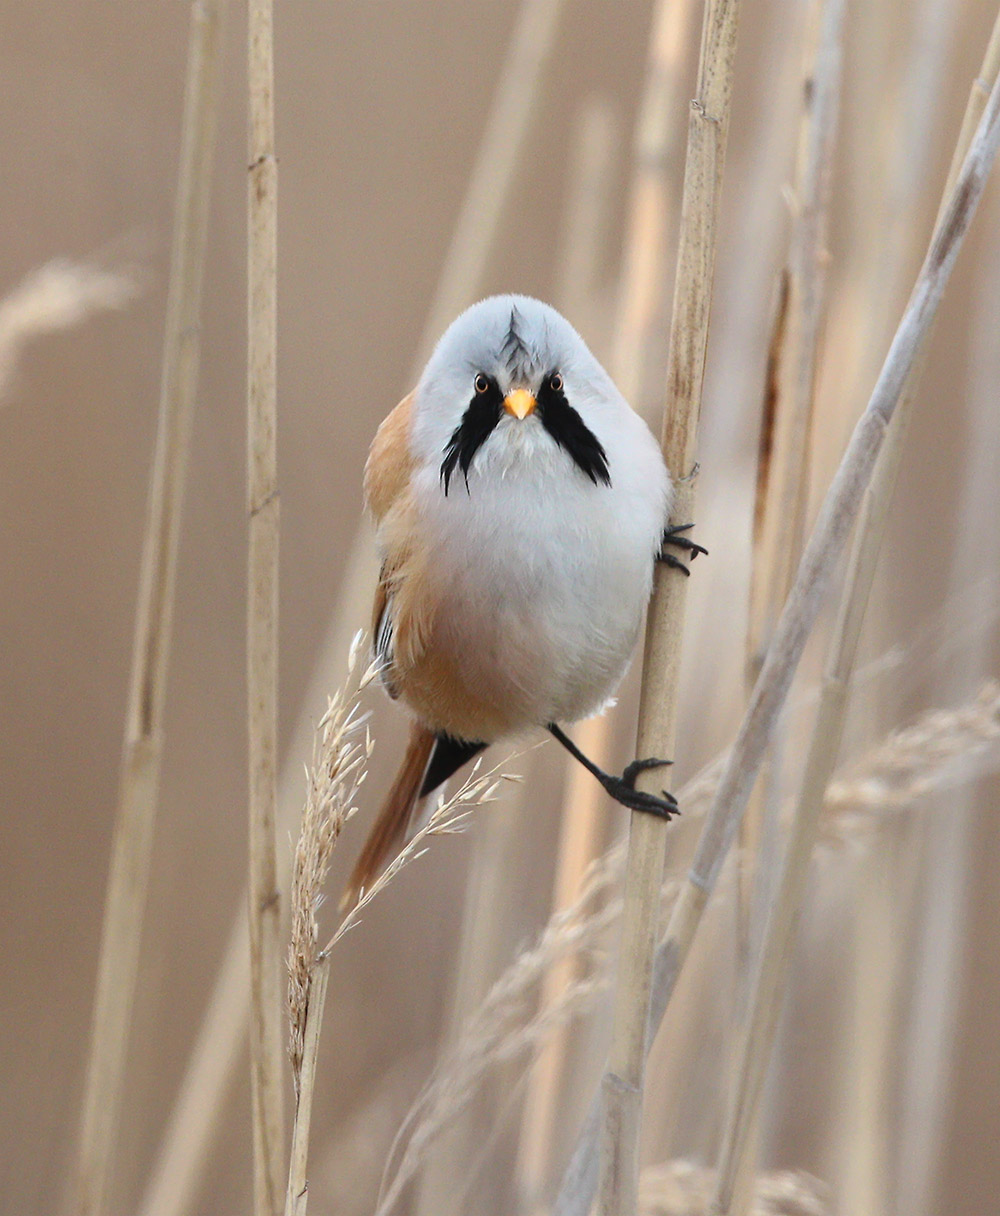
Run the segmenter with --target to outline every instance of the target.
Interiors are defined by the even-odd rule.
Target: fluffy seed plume
[[[995,767],[1000,759],[1000,682],[987,680],[972,700],[957,707],[928,711],[907,727],[892,733],[885,741],[866,754],[848,777],[832,782],[827,791],[828,831],[843,839],[854,827],[872,822],[883,813],[906,808],[923,796],[951,788]]]
[[[431,816],[369,888],[362,890],[357,903],[346,916],[325,948],[327,952],[345,933],[356,925],[361,913],[401,870],[425,852],[430,837],[453,834],[464,830],[469,817],[475,809],[496,799],[504,783],[521,780],[516,775],[501,773],[499,764],[481,774],[481,762],[477,760],[459,789],[447,799],[441,797]]]
[[[22,350],[31,340],[78,324],[94,313],[122,308],[140,293],[139,277],[133,271],[105,268],[93,263],[55,258],[28,273],[8,295],[0,301],[0,400],[10,388]]]
[[[307,770],[307,790],[299,837],[294,854],[291,902],[292,920],[288,962],[289,1048],[296,1091],[299,1092],[307,1015],[312,981],[320,953],[318,949],[319,927],[316,919],[333,849],[344,825],[356,810],[355,800],[366,775],[373,744],[365,725],[367,717],[359,712],[360,697],[378,672],[373,664],[363,674],[353,692],[341,688],[329,701],[327,709],[318,726],[311,770]],[[356,667],[362,639],[359,633],[352,644],[348,660],[348,687]]]

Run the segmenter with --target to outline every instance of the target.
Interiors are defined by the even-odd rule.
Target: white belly
[[[436,573],[440,571],[438,609],[430,645],[448,655],[472,692],[492,707],[496,733],[513,734],[553,721],[572,722],[595,712],[614,691],[628,665],[650,591],[654,558],[666,517],[667,482],[654,446],[650,468],[619,472],[611,487],[593,484],[568,464],[546,439],[527,460],[508,458],[504,466],[473,469],[468,492],[459,477],[445,499],[433,469],[426,476],[419,497]]]

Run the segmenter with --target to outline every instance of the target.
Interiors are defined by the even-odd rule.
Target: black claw
[[[678,569],[686,576],[690,576],[690,570],[685,564],[671,554],[662,552],[658,556],[658,561],[672,568]]]
[[[692,528],[693,524],[671,526],[665,530],[661,542],[661,549],[658,559],[673,567],[681,570],[686,574],[690,573],[688,569],[665,551],[665,547],[669,545],[683,550],[691,554],[692,561],[698,554],[708,554],[708,549],[681,534]]]
[[[636,759],[627,765],[620,779],[631,788],[635,788],[635,781],[639,774],[652,769],[671,765],[673,761],[657,758],[647,758],[643,759]]]

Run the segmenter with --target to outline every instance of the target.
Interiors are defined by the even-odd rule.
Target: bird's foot
[[[555,723],[548,725],[549,732],[596,778],[611,797],[630,810],[648,813],[667,820],[680,813],[676,799],[666,790],[661,791],[662,797],[635,789],[635,780],[641,772],[668,765],[673,762],[656,758],[637,759],[627,766],[621,776],[607,773],[582,753]]]
[[[700,554],[708,555],[708,550],[682,534],[695,525],[689,524],[672,526],[665,529],[661,541],[661,548],[656,559],[668,566],[682,571],[686,576],[690,575],[689,567],[667,550],[667,546],[673,546],[691,554],[691,561]]]
[[[666,790],[661,791],[662,797],[635,789],[635,780],[641,772],[669,765],[672,761],[655,758],[645,758],[632,761],[625,769],[620,777],[602,772],[597,778],[609,795],[630,810],[648,813],[667,820],[680,813],[676,798]]]
[[[623,772],[621,779],[631,788],[635,789],[635,782],[640,773],[657,768],[671,766],[674,761],[658,758],[645,758],[634,760],[628,764]]]

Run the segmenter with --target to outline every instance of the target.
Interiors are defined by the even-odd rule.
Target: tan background
[[[72,1158],[115,794],[147,480],[153,440],[188,17],[185,3],[39,3],[8,8],[0,57],[4,128],[0,182],[0,294],[56,254],[140,265],[145,289],[136,303],[29,346],[0,408],[0,952],[5,963],[0,991],[0,1210],[25,1216],[58,1211]],[[281,730],[287,744],[303,705],[357,518],[363,457],[377,422],[402,394],[513,21],[511,1],[296,3],[276,6],[280,199]],[[131,1212],[142,1192],[241,888],[245,853],[243,393],[245,161],[242,6],[230,11],[206,284],[201,386],[184,517],[162,796],[113,1210]],[[739,715],[750,479],[769,298],[785,213],[778,191],[790,168],[787,142],[762,168],[758,152],[772,126],[794,114],[796,89],[780,86],[784,52],[796,72],[794,4],[745,4],[716,312],[716,334],[704,421],[702,536],[713,552],[697,569],[679,778],[716,752]],[[365,1211],[394,1123],[427,1072],[446,1001],[467,866],[478,824],[466,839],[442,842],[390,890],[334,961],[316,1129],[315,1211]],[[936,620],[935,645],[946,633],[947,558],[963,457],[973,311],[998,290],[982,286],[999,215],[994,184],[949,293],[900,491],[869,657]],[[620,129],[611,233],[620,232],[632,125],[642,75],[648,4],[571,3],[484,291],[508,288],[551,297],[573,115],[592,93],[611,102]],[[1000,992],[996,964],[998,834],[984,799],[968,869],[967,984],[956,1029],[955,1092],[941,1135],[940,1207],[955,1216],[995,1211],[1000,1178]],[[849,860],[826,874],[831,917],[817,941],[821,961],[799,993],[766,1160],[837,1178],[830,1126],[841,1076],[842,983],[834,942],[858,873]],[[865,291],[862,208],[877,191],[884,116],[859,1],[852,8],[845,119],[831,236],[836,296],[830,332],[863,332]],[[550,759],[526,805],[511,868],[508,950],[531,933],[545,914],[556,820],[547,803],[559,769]],[[924,227],[994,11],[988,0],[965,0],[933,122],[933,177],[915,224]],[[247,1085],[242,1069],[195,1212],[242,1213],[250,1204]],[[923,667],[882,699],[880,730],[936,702],[945,662]],[[668,1097],[692,1111],[673,1150],[712,1159],[715,1124],[693,1089]],[[400,733],[400,718],[378,704],[378,756],[369,791],[384,787]],[[384,1081],[390,1114],[351,1137],[343,1128],[363,1096]],[[862,405],[835,365],[823,380],[843,419]],[[610,298],[620,237],[610,235],[600,257],[604,288]],[[334,889],[361,839],[358,824],[335,859]],[[713,1056],[726,1020],[718,1008],[701,1044]],[[907,0],[881,0],[906,26]],[[606,351],[606,327],[594,320],[589,338]]]

